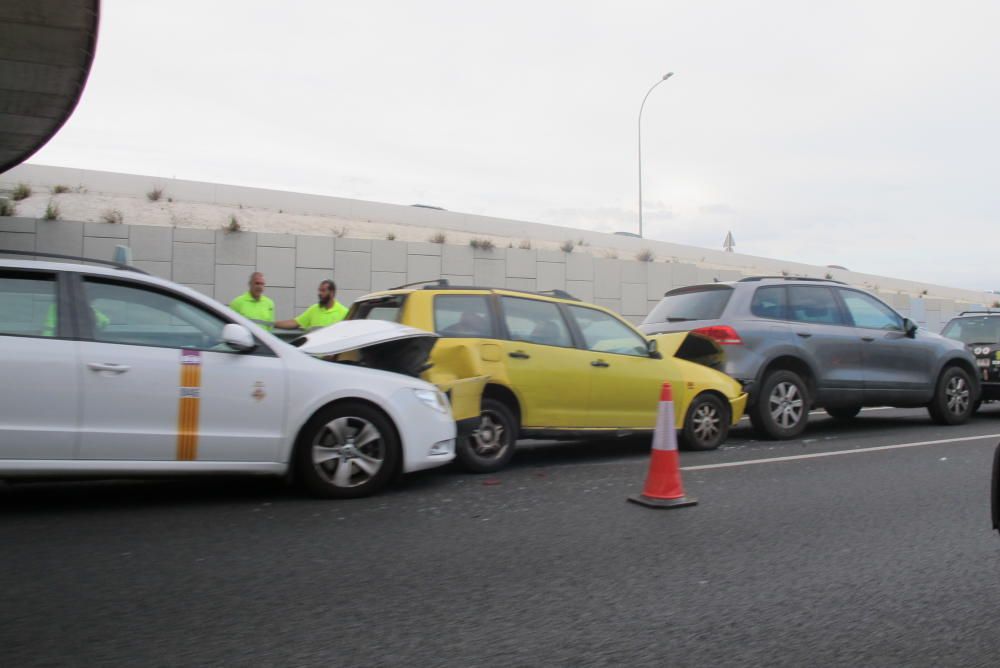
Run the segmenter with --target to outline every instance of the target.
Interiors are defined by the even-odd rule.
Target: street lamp
[[[643,235],[643,228],[642,213],[643,209],[642,198],[642,169],[641,146],[641,126],[642,112],[647,99],[652,91],[659,85],[668,79],[673,76],[673,72],[668,72],[659,80],[651,86],[643,99],[640,109],[638,119],[638,190],[639,196],[638,200],[639,210],[639,223],[638,230],[640,239]]]

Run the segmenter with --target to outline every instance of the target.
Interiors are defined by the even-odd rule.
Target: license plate
[[[989,368],[991,363],[991,360],[987,359],[978,359],[977,362],[978,366],[982,368]]]

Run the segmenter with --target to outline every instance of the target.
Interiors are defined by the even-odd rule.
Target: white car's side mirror
[[[226,345],[235,350],[241,352],[248,352],[253,350],[256,346],[254,339],[249,330],[241,325],[232,323],[224,326],[222,333],[222,340]]]

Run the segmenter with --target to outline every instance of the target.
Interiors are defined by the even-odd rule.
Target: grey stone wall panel
[[[230,265],[256,265],[256,233],[250,232],[227,232],[219,229],[215,234],[216,252],[216,263]]]
[[[597,259],[595,262],[595,276],[594,280],[595,288],[595,296],[599,298],[612,299],[619,299],[621,295],[622,271],[622,261],[613,259]]]
[[[506,270],[508,278],[529,278],[534,279],[537,275],[537,254],[535,250],[521,249],[508,249],[506,256],[507,267]]]
[[[83,226],[78,223],[62,221],[39,221],[36,230],[35,251],[72,255],[78,257],[82,255],[83,247]]]
[[[298,236],[296,240],[296,256],[295,263],[297,267],[306,268],[333,269],[336,246],[334,237],[308,236]]]
[[[309,268],[296,268],[295,295],[295,304],[296,308],[309,306],[316,302],[317,290],[318,285],[322,280],[334,278],[332,270]]]
[[[427,280],[433,280],[440,277],[441,273],[441,257],[433,255],[411,255],[407,256],[407,282]]]
[[[339,290],[358,290],[366,292],[371,290],[371,254],[366,252],[352,252],[337,250],[335,257],[334,277]]]
[[[257,248],[257,271],[263,272],[267,285],[295,288],[296,249],[289,247],[269,247],[263,246]]]
[[[160,226],[145,226],[131,225],[129,229],[129,244],[131,248],[133,260],[171,262],[172,258],[173,228]]]
[[[29,233],[10,232],[0,231],[0,249],[5,249],[17,251],[35,251],[35,245],[36,235]],[[7,255],[0,253],[0,257],[25,260],[33,258],[27,256]]]
[[[264,233],[262,232],[258,233],[257,246],[295,248],[297,243],[297,238],[295,234],[272,233]]]
[[[442,255],[443,244],[440,244],[428,242],[411,242],[407,244],[407,251],[408,255],[425,255],[438,256]]]
[[[472,276],[474,273],[474,253],[472,248],[467,246],[446,245],[442,247],[442,271],[447,274],[464,275]]]
[[[646,309],[646,285],[637,283],[626,283],[622,285],[622,291],[621,306],[623,314],[630,315],[645,316],[647,312]]]
[[[593,256],[583,253],[572,253],[567,256],[566,260],[567,270],[566,277],[568,281],[578,281],[582,280],[589,281],[594,281],[594,260]]]
[[[106,223],[84,223],[84,235],[88,237],[103,237],[123,239],[127,239],[129,235],[129,227],[124,224]]]
[[[506,281],[506,262],[502,259],[480,259],[478,258],[474,260],[474,284],[478,287],[489,287],[500,288],[505,287]]]
[[[383,240],[374,240],[372,244],[372,270],[379,272],[407,272],[407,244],[402,242]]]
[[[208,285],[214,284],[215,276],[215,248],[214,244],[182,242],[175,242],[173,250],[173,280],[185,284]]]
[[[172,263],[167,261],[136,260],[132,263],[136,268],[140,269],[154,276],[167,280],[171,280],[172,268]]]
[[[566,290],[566,265],[562,263],[539,262],[537,268],[537,276],[536,283],[539,290],[551,290],[555,289],[562,290]]]
[[[0,232],[36,233],[36,227],[37,223],[36,219],[16,217],[0,217]]]
[[[214,244],[216,237],[216,231],[208,229],[200,229],[177,227],[174,230],[174,242],[197,243],[209,243]]]

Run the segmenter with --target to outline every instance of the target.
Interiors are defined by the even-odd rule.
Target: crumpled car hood
[[[426,339],[431,342],[439,338],[437,334],[393,322],[374,320],[352,320],[339,323],[308,333],[290,343],[307,354],[319,356],[333,355],[365,348],[379,344],[416,339]]]

